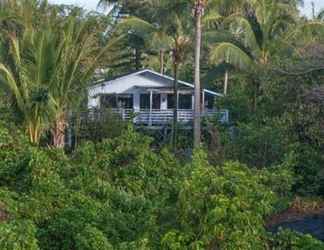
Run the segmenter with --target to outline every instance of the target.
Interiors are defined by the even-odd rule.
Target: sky
[[[311,2],[314,2],[315,6],[315,11],[318,12],[322,9],[324,9],[324,0],[304,0],[304,5],[305,5],[303,9],[303,13],[307,15],[308,16],[312,16],[312,9]]]
[[[99,0],[49,0],[49,2],[60,4],[72,4],[83,7],[90,10],[96,10],[96,8],[98,4]]]
[[[99,1],[100,0],[50,0],[50,2],[61,4],[72,4],[80,6],[90,10],[96,10],[97,5]],[[317,12],[323,8],[324,8],[324,0],[304,0],[305,5],[303,9],[302,7],[302,13],[306,14],[307,16],[311,16],[312,12],[311,2],[313,1],[315,3],[315,7]]]

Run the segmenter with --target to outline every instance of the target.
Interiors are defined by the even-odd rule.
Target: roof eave
[[[149,69],[144,69],[130,74],[115,78],[116,79],[106,81],[102,80],[97,81],[97,82],[101,82],[90,87],[89,88],[89,89],[93,89],[99,87],[103,87],[109,83],[111,83],[117,80],[136,75],[139,75],[143,73],[148,72],[154,75],[156,75],[172,81],[174,81],[174,78],[171,77],[154,71]],[[224,95],[207,89],[203,89],[204,92],[212,95],[220,97],[224,97]],[[178,80],[179,83],[189,87],[194,88],[194,85],[190,83],[184,81]]]

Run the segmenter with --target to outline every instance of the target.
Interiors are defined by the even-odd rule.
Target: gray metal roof
[[[112,82],[119,79],[125,78],[130,76],[139,75],[144,77],[148,77],[163,81],[163,82],[168,81],[171,85],[174,80],[174,78],[170,76],[161,74],[152,70],[148,69],[144,69],[139,71],[138,71],[127,74],[124,74],[116,77],[110,80],[101,80],[97,81],[95,85],[94,85],[89,88],[95,88],[99,86],[103,86]],[[215,96],[223,97],[223,94],[218,93],[207,89],[203,89],[204,92]],[[194,85],[190,83],[184,81],[178,80],[178,83],[190,88],[194,88]]]

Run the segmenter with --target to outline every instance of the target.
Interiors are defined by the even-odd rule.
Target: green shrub
[[[10,131],[2,128],[0,172],[0,210],[5,216],[1,225],[11,239],[19,236],[26,245],[25,238],[36,247],[46,250],[99,249],[133,250],[138,249],[203,249],[210,247],[217,247],[221,249],[262,249],[267,247],[268,240],[264,225],[264,217],[277,210],[280,203],[289,196],[294,178],[290,169],[295,163],[295,157],[288,158],[282,165],[261,170],[247,167],[239,163],[231,162],[218,166],[210,165],[204,152],[199,150],[190,162],[181,162],[166,150],[154,151],[150,148],[151,139],[135,132],[131,127],[121,136],[98,143],[86,142],[72,155],[65,155],[63,151],[48,149],[36,148],[22,142],[16,142]],[[20,226],[27,223],[27,232],[20,232]],[[5,244],[4,249],[38,249],[36,248],[11,248]]]
[[[296,185],[294,186],[295,192],[305,196],[324,195],[324,157],[322,151],[305,144],[297,144],[294,148],[294,153],[296,159],[293,166],[296,174],[299,178],[296,181]]]
[[[69,198],[66,202],[64,207],[59,210],[51,216],[47,220],[38,231],[38,236],[40,243],[39,243],[42,249],[56,250],[73,249],[76,247],[78,235],[83,232],[86,226],[89,225],[98,223],[98,218],[102,210],[102,204],[93,200],[93,199],[80,193],[71,192]]]
[[[38,243],[36,237],[36,227],[31,221],[27,220],[16,220],[6,223],[0,223],[0,249],[5,250],[39,250]]]
[[[280,119],[262,119],[256,120],[246,123],[240,123],[235,127],[234,134],[232,130],[232,138],[225,141],[224,144],[226,158],[237,160],[248,165],[248,166],[260,168],[280,164],[283,159],[285,154],[289,152],[288,147],[289,143],[289,138],[287,137],[284,125]],[[226,133],[231,133],[227,131],[221,136],[226,138]]]
[[[112,250],[114,249],[105,236],[101,231],[96,228],[89,225],[87,225],[81,233],[77,234],[76,239],[76,248],[74,249],[81,250]]]
[[[262,173],[252,171],[245,166],[238,163],[231,162],[219,167],[212,167],[207,163],[203,154],[199,153],[193,161],[194,169],[191,175],[183,184],[178,203],[178,214],[180,227],[169,232],[164,239],[164,243],[167,249],[265,249],[265,243],[264,238],[265,230],[263,225],[265,216],[269,215],[273,210],[273,206],[276,201],[276,196],[269,187],[265,186],[262,182]]]
[[[324,244],[323,242],[313,238],[312,236],[308,235],[304,235],[293,231],[287,230],[280,230],[277,234],[271,237],[270,245],[271,249],[276,250],[291,250],[323,250],[324,248]]]
[[[26,169],[30,158],[30,150],[31,148],[25,137],[21,134],[19,130],[14,133],[6,126],[0,123],[0,184],[11,188],[17,190],[24,189],[25,183],[26,182],[24,177],[26,173]]]
[[[75,128],[74,126],[75,135],[78,141],[83,142],[87,141],[91,141],[95,143],[99,143],[106,139],[110,139],[118,137],[123,133],[128,124],[121,119],[120,115],[115,113],[109,109],[105,109],[101,110],[92,110],[91,113],[82,113],[82,119],[74,119]],[[97,118],[93,120],[93,116]]]

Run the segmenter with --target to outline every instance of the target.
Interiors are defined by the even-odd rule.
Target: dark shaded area
[[[307,217],[297,220],[284,222],[271,227],[268,231],[274,232],[278,232],[279,228],[288,229],[296,231],[305,234],[309,234],[318,239],[324,241],[324,215],[314,215],[316,216]]]

